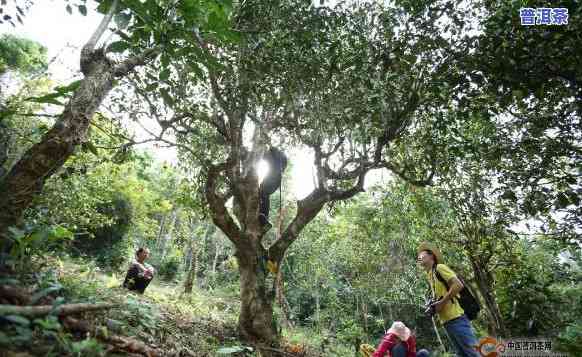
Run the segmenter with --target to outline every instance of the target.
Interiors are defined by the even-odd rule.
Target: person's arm
[[[436,312],[440,312],[444,307],[446,303],[452,300],[452,298],[456,297],[459,293],[464,287],[461,281],[457,277],[455,273],[447,266],[443,264],[438,264],[436,268],[438,272],[447,282],[449,288],[446,294],[435,304],[435,308]]]
[[[155,272],[155,269],[149,264],[145,266],[146,269],[146,273],[145,271],[144,276],[150,279],[152,279]]]
[[[132,269],[133,269],[137,272],[137,276],[141,278],[148,277],[149,273],[149,271],[147,267],[143,264],[139,263],[138,261],[134,261],[132,264],[131,270]]]
[[[388,352],[395,346],[397,342],[397,338],[395,335],[391,334],[386,334],[380,344],[377,348],[372,357],[385,357]],[[387,355],[390,356],[390,354]]]

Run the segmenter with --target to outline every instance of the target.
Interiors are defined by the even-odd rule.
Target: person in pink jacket
[[[416,349],[416,340],[414,335],[412,335],[410,329],[403,323],[399,321],[395,321],[384,337],[380,344],[377,348],[372,357],[429,357],[429,353],[427,350],[423,349],[417,352]]]

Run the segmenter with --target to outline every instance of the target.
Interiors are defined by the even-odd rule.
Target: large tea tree
[[[241,308],[238,328],[244,340],[262,344],[265,354],[271,353],[279,338],[273,313],[274,288],[268,282],[279,266],[287,250],[299,237],[302,231],[326,205],[349,199],[364,190],[366,174],[373,169],[386,169],[403,178],[420,185],[428,183],[435,169],[432,154],[437,146],[420,144],[435,125],[446,126],[435,114],[449,107],[449,89],[444,83],[454,70],[457,57],[449,55],[459,39],[450,32],[461,33],[466,23],[458,15],[471,13],[453,11],[457,5],[449,1],[397,2],[392,5],[369,4],[334,8],[318,8],[306,1],[247,1],[235,6],[232,27],[240,36],[235,44],[226,44],[210,32],[195,31],[199,54],[212,60],[201,66],[185,57],[171,59],[169,70],[159,79],[148,70],[132,79],[134,101],[122,96],[117,106],[135,108],[133,117],[137,122],[154,117],[159,123],[158,133],[149,125],[142,125],[156,140],[178,147],[182,161],[192,169],[193,192],[204,202],[215,225],[221,229],[234,245],[240,273]],[[308,196],[297,201],[295,215],[276,241],[268,241],[258,221],[259,183],[256,166],[269,143],[283,148],[296,147],[309,148],[313,156],[315,188]],[[205,78],[203,85],[197,85],[197,78]],[[236,210],[227,209],[231,199]]]

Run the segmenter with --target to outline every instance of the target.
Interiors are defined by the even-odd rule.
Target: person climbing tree
[[[262,226],[269,230],[273,225],[268,221],[270,206],[270,195],[280,188],[281,184],[283,171],[286,169],[287,163],[287,158],[284,153],[275,147],[270,147],[263,156],[263,160],[268,164],[269,168],[268,172],[261,182],[259,189],[260,202],[259,203],[259,220]]]
[[[136,251],[135,260],[131,263],[124,281],[123,286],[130,290],[136,291],[142,295],[153,278],[154,272],[154,268],[144,261],[149,257],[149,250],[146,248],[140,248]]]

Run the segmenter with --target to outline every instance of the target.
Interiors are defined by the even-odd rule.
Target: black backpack
[[[468,285],[461,276],[457,274],[457,278],[460,280],[464,287],[459,293],[459,297],[454,297],[458,302],[462,309],[464,310],[465,314],[469,320],[473,320],[477,317],[479,312],[481,309],[479,302],[472,293]],[[448,291],[449,289],[448,283],[445,280],[435,268],[436,278],[443,283]]]

